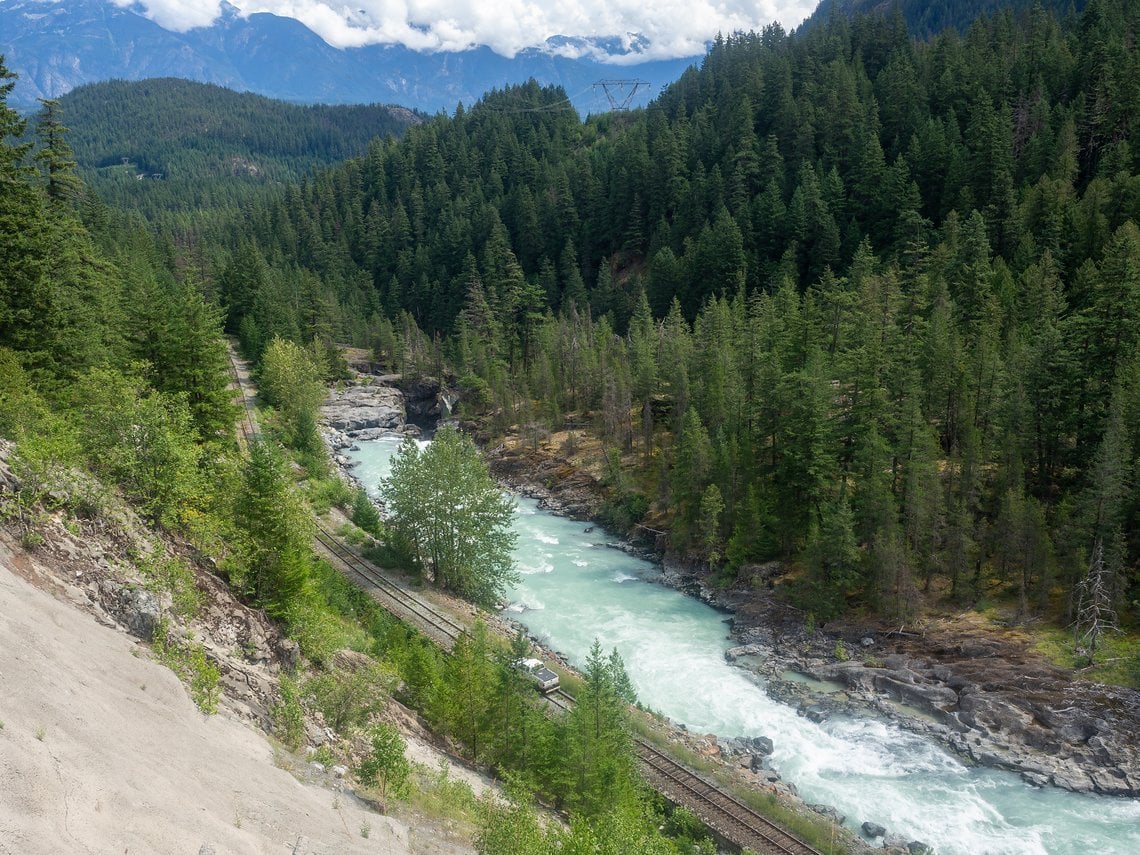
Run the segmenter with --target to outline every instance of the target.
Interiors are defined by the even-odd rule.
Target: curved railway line
[[[643,739],[634,736],[634,744],[647,781],[671,802],[686,806],[711,830],[725,840],[742,848],[746,847],[761,855],[823,855],[819,851],[763,816],[700,775],[674,760]],[[361,583],[362,588],[392,613],[415,626],[448,651],[467,628],[412,591],[389,578],[378,568],[349,548],[330,530],[318,522],[315,536],[321,550]],[[231,371],[242,398],[243,415],[241,429],[245,445],[259,435],[250,410],[250,400],[231,348],[230,355]],[[544,695],[550,704],[565,711],[575,704],[575,698],[560,688]]]

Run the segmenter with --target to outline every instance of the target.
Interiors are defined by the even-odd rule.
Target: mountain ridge
[[[76,0],[65,5],[43,0],[16,0],[0,4],[0,52],[20,79],[9,104],[25,111],[35,108],[38,98],[56,98],[82,84],[113,79],[134,80],[173,76],[300,103],[397,103],[427,112],[452,111],[460,101],[469,105],[487,90],[531,79],[563,87],[580,113],[599,112],[609,108],[603,92],[592,84],[602,78],[625,77],[645,80],[648,95],[675,79],[699,57],[651,61],[631,66],[612,65],[588,58],[572,59],[557,52],[567,44],[589,45],[616,56],[624,48],[613,39],[586,40],[563,36],[550,37],[547,50],[531,48],[509,59],[484,46],[461,52],[420,53],[398,45],[375,45],[342,49],[331,46],[299,21],[267,13],[223,14],[211,25],[180,33],[165,29],[131,8],[120,8],[105,0]]]

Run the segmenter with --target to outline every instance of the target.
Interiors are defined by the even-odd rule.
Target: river
[[[854,830],[867,819],[911,840],[921,840],[945,855],[1077,855],[1132,855],[1140,851],[1140,800],[1071,793],[1057,788],[1034,788],[1009,772],[967,766],[935,742],[875,718],[835,717],[817,725],[767,696],[759,679],[725,661],[723,654],[730,645],[724,613],[655,581],[660,569],[617,548],[618,542],[588,525],[545,512],[531,499],[519,498],[514,523],[519,536],[515,558],[522,580],[511,593],[510,615],[573,663],[582,663],[596,636],[606,650],[618,648],[642,703],[693,730],[723,736],[768,736],[775,746],[770,765],[809,802],[835,806]],[[363,444],[349,455],[358,464],[353,473],[372,490],[389,471],[389,459],[400,439],[384,438]]]

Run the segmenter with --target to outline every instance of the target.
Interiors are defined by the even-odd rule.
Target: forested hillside
[[[235,206],[253,188],[298,181],[319,168],[363,154],[372,138],[398,135],[424,117],[410,110],[388,105],[346,106],[315,105],[303,106],[171,77],[130,82],[120,80],[81,86],[60,99],[60,108],[70,129],[69,139],[84,179],[105,201],[117,207],[136,210],[154,221],[160,212]]]
[[[1062,22],[1084,10],[1085,0],[822,0],[806,23],[810,26],[838,13],[849,18],[859,15],[892,15],[897,12],[903,17],[912,35],[926,40],[950,27],[964,33],[981,15],[994,15],[1003,10],[1012,10],[1018,16],[1035,9],[1051,10]]]
[[[921,43],[912,42],[899,18],[834,19],[790,37],[776,26],[718,41],[705,60],[641,112],[579,121],[556,90],[530,85],[490,94],[473,108],[411,128],[403,141],[374,142],[367,156],[323,174],[244,221],[217,280],[230,325],[255,351],[274,334],[341,338],[375,346],[382,360],[456,372],[471,412],[485,412],[499,429],[557,430],[586,417],[625,467],[611,466],[615,518],[629,523],[645,513],[669,525],[671,548],[733,571],[772,557],[794,557],[803,571],[799,601],[822,617],[861,603],[905,619],[925,591],[965,603],[1004,590],[1029,612],[1072,613],[1091,574],[1122,609],[1136,597],[1135,451],[1140,440],[1140,183],[1134,125],[1140,112],[1139,7],[1121,0],[1095,0],[1069,30],[1040,8],[1019,20],[1008,11]]]

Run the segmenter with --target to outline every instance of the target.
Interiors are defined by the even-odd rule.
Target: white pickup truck
[[[533,681],[540,692],[545,693],[551,692],[559,687],[559,678],[557,674],[546,667],[542,661],[534,658],[515,660],[515,667],[520,671],[525,674]]]

